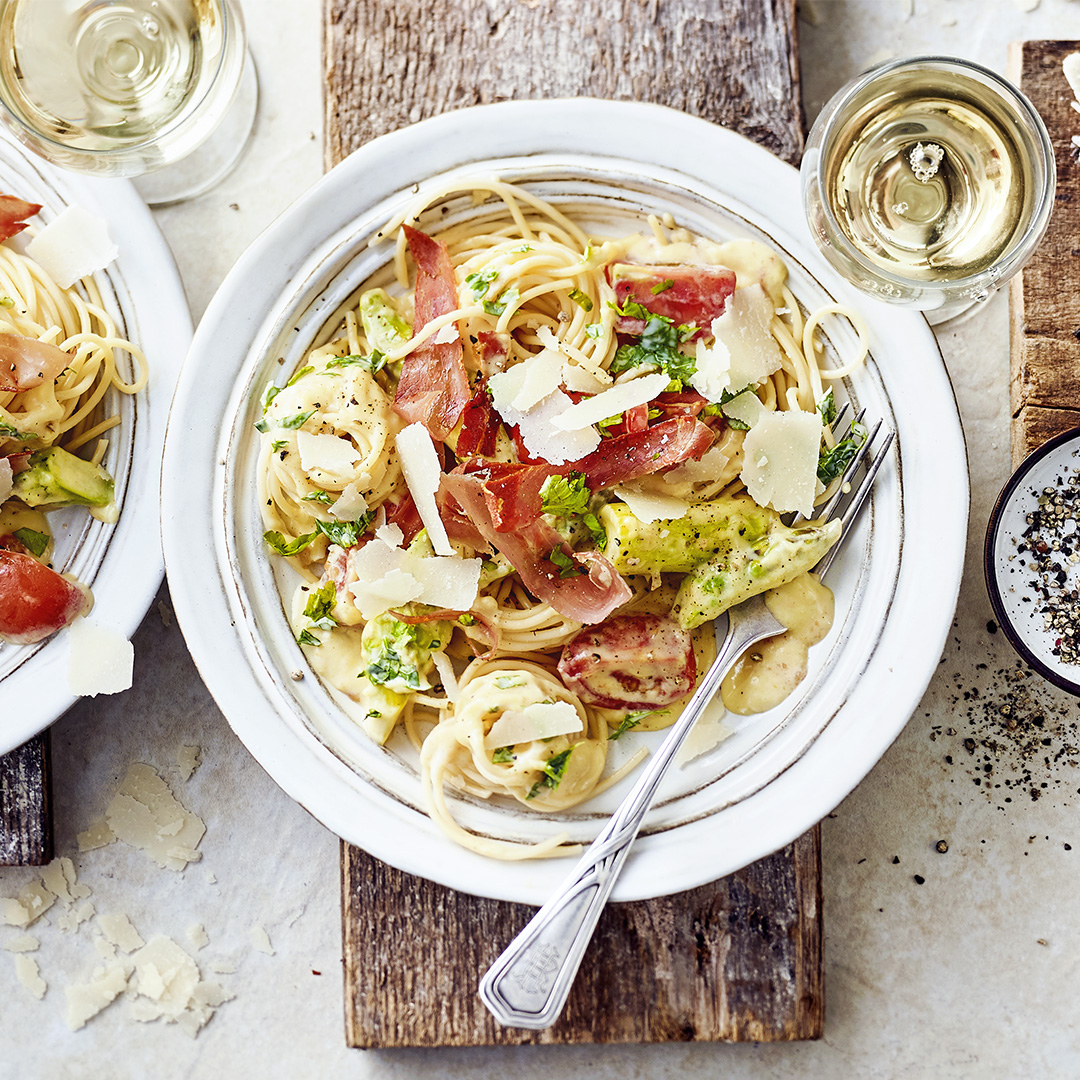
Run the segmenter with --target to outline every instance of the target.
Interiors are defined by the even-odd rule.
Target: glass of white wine
[[[257,81],[245,44],[243,17],[237,0],[0,0],[0,117],[24,144],[61,167],[99,175],[141,177],[138,188],[153,206],[193,197],[217,183],[235,164],[251,131],[257,99]]]
[[[925,310],[931,322],[939,323],[984,300],[1021,268],[1045,234],[1054,200],[1056,169],[1051,140],[1035,108],[1016,88],[991,71],[959,58],[929,56],[891,61],[871,69],[841,89],[826,105],[812,127],[802,165],[803,200],[811,230],[824,255],[847,280],[880,299]]]

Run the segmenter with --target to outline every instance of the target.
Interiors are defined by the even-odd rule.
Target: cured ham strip
[[[707,330],[713,320],[723,312],[726,300],[735,290],[736,274],[727,268],[686,265],[656,266],[632,264],[614,264],[608,270],[618,305],[623,308],[628,300],[636,301],[653,313],[672,319],[676,325],[692,325]],[[646,326],[642,320],[619,316],[614,324],[617,332],[639,336]]]
[[[486,461],[467,464],[461,471],[482,481],[483,494],[494,529],[500,533],[524,528],[535,522],[542,512],[541,488],[548,477],[560,471],[553,467],[542,464],[522,464]]]
[[[449,474],[443,477],[443,489],[455,499],[483,536],[509,560],[530,592],[566,617],[585,624],[600,622],[632,597],[632,592],[608,560],[596,552],[577,554],[568,550],[557,532],[539,519],[521,531],[501,533],[495,530],[483,491],[483,481],[475,475]],[[555,547],[562,549],[585,573],[563,579],[548,557]]]
[[[395,411],[409,423],[421,422],[436,441],[444,441],[457,423],[471,395],[463,358],[462,341],[438,342],[429,339],[404,358],[394,404]],[[414,298],[415,313],[414,334],[434,319],[459,308],[455,275],[445,244],[405,224],[404,229],[417,270]]]
[[[424,526],[411,494],[406,493],[402,498],[396,501],[388,501],[384,504],[387,523],[396,525],[401,529],[403,536],[403,545],[407,547],[421,530]]]
[[[36,215],[42,208],[40,204],[31,203],[9,194],[0,194],[0,241],[6,240],[20,232],[27,227],[26,218]]]
[[[488,457],[493,456],[496,450],[501,421],[491,402],[485,381],[482,377],[478,380],[476,392],[466,405],[461,416],[462,424],[455,451],[457,457],[463,459],[475,456]]]
[[[606,489],[671,467],[691,458],[700,458],[713,443],[715,434],[709,427],[692,417],[677,417],[654,425],[643,431],[626,434],[607,440],[592,454],[568,465],[566,469],[582,473],[592,490]]]
[[[0,333],[0,392],[23,392],[52,383],[71,361],[71,355],[53,345],[11,333]]]

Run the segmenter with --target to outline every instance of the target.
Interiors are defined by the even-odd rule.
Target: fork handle
[[[741,653],[751,644],[785,629],[770,616],[760,595],[741,604],[737,617],[729,616],[729,627],[717,655],[679,718],[633,788],[557,892],[538,911],[487,972],[479,985],[479,996],[501,1025],[540,1030],[551,1026],[560,1014],[598,921],[659,786],[692,727]]]

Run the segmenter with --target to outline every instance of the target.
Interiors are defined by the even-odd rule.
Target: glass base
[[[996,288],[987,292],[985,296],[980,299],[970,299],[946,305],[940,308],[928,310],[923,312],[926,319],[935,332],[952,328],[966,322],[988,307],[987,301],[998,292]]]
[[[150,207],[162,207],[188,200],[206,192],[223,180],[235,167],[252,133],[258,102],[258,78],[251,54],[247,51],[240,82],[233,101],[223,119],[207,139],[188,155],[170,165],[134,178],[135,188]]]

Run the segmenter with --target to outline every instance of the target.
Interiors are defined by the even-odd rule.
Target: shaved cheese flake
[[[556,415],[563,412],[574,403],[562,390],[555,390],[526,413],[514,408],[513,402],[524,386],[525,376],[522,363],[507,370],[489,379],[493,405],[506,424],[518,427],[522,440],[530,454],[553,464],[561,464],[586,456],[599,446],[602,437],[591,426],[578,431],[560,431],[553,426],[552,419]]]
[[[176,763],[177,771],[181,780],[185,782],[190,779],[201,763],[201,747],[184,745],[180,747],[177,753]]]
[[[328,508],[328,513],[337,520],[354,521],[368,510],[368,505],[358,486],[354,483],[349,483],[341,493],[337,500]]]
[[[733,734],[733,729],[725,722],[726,712],[718,693],[706,705],[702,714],[695,723],[675,758],[675,764],[683,768],[691,761],[710,751]]]
[[[404,542],[404,535],[400,527],[396,524],[392,523],[382,525],[375,530],[375,537],[391,547],[400,548]]]
[[[249,929],[249,939],[253,947],[258,951],[270,956],[276,955],[266,929],[262,926],[257,924]]]
[[[34,958],[24,955],[15,955],[15,968],[17,977],[21,985],[27,989],[36,999],[42,999],[47,991],[47,983],[41,978],[38,962]]]
[[[433,344],[448,344],[456,342],[460,340],[460,336],[456,322],[449,322],[444,326],[428,340]]]
[[[747,425],[751,430],[766,411],[765,407],[752,391],[746,390],[729,401],[722,406],[722,411],[724,415]]]
[[[77,841],[80,853],[106,846],[115,842],[116,838],[103,817],[93,821],[86,830],[77,834]]]
[[[708,482],[716,480],[728,466],[731,459],[728,453],[718,445],[706,451],[699,460],[689,459],[661,474],[665,483],[687,483]]]
[[[1080,102],[1080,53],[1071,53],[1063,59],[1062,66],[1063,74],[1067,80],[1075,98]]]
[[[84,984],[76,984],[65,987],[67,1002],[66,1023],[70,1030],[75,1031],[83,1027],[87,1021],[107,1007],[127,986],[129,973],[123,965],[116,964],[96,969],[90,981]]]
[[[571,361],[565,360],[562,367],[562,384],[568,391],[597,394],[604,390],[607,385],[591,372]]]
[[[103,914],[98,916],[96,924],[101,931],[106,941],[126,953],[131,953],[143,947],[145,942],[126,914]]]
[[[441,477],[439,460],[430,436],[422,424],[414,423],[403,429],[396,437],[396,445],[404,477],[407,485],[436,554],[446,556],[455,554],[438,511],[435,499]]]
[[[3,943],[3,948],[7,951],[14,953],[23,953],[37,951],[40,945],[39,940],[33,936],[24,934],[9,940]]]
[[[0,922],[5,925],[24,927],[30,924],[30,913],[17,898],[0,897]]]
[[[710,401],[719,403],[724,391],[757,385],[780,368],[782,361],[781,349],[769,329],[774,311],[771,300],[760,285],[755,284],[737,289],[726,301],[724,312],[711,323],[714,340],[710,346],[699,340],[696,349],[697,371],[689,379],[690,385]]]
[[[448,700],[452,703],[456,703],[460,698],[460,692],[457,677],[449,657],[443,651],[436,651],[430,654]]]
[[[761,506],[770,506],[779,512],[797,511],[807,516],[812,516],[817,480],[817,467],[822,427],[820,414],[800,411],[766,412],[745,437],[743,445],[744,459],[740,475],[750,496]]]
[[[422,585],[412,574],[400,569],[392,569],[377,581],[360,581],[350,584],[348,588],[362,617],[366,620],[372,619],[393,607],[408,603],[419,598],[423,591]]]
[[[39,264],[56,282],[61,288],[68,288],[82,278],[105,267],[117,257],[119,249],[110,239],[106,221],[79,205],[71,205],[41,230],[27,245],[27,254]]]
[[[132,644],[119,632],[96,624],[81,616],[66,630],[69,649],[67,676],[69,691],[78,696],[93,696],[123,692],[132,686],[133,676],[134,650]]]
[[[682,499],[671,496],[644,491],[636,487],[625,485],[614,489],[616,495],[626,503],[634,517],[644,523],[660,520],[675,520],[684,516],[689,508],[689,503]]]
[[[74,899],[68,888],[68,882],[64,872],[64,868],[59,859],[55,859],[40,870],[42,882],[46,888],[66,905],[70,905]]]
[[[476,600],[482,560],[478,558],[466,559],[456,556],[431,558],[416,557],[410,565],[411,571],[423,586],[419,597],[421,601],[432,606],[460,611],[468,610]]]
[[[350,476],[353,465],[362,459],[362,455],[352,441],[332,434],[313,434],[299,429],[296,437],[302,467],[307,473],[322,472],[339,477]]]
[[[13,471],[9,460],[6,456],[0,459],[0,503],[3,503],[10,495],[13,485]]]
[[[521,384],[512,402],[513,408],[521,412],[527,412],[558,388],[562,377],[562,357],[558,352],[545,348],[543,351],[529,358],[517,366],[523,370],[524,374]]]
[[[505,711],[494,724],[484,739],[484,748],[492,749],[579,732],[583,729],[581,718],[576,709],[568,702],[534,703],[519,711]]]
[[[552,422],[555,427],[564,431],[574,431],[585,428],[630,409],[647,403],[665,390],[671,381],[668,375],[660,373],[643,376],[612,387],[567,408],[553,417]]]

